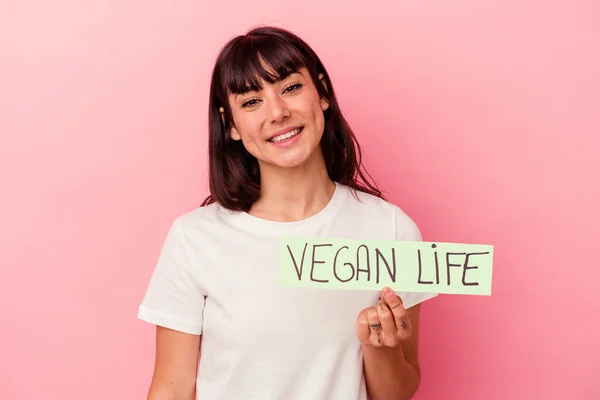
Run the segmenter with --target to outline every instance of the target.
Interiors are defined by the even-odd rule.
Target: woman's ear
[[[241,136],[237,130],[233,125],[230,130],[230,135],[233,140],[237,141],[241,140]]]
[[[326,82],[324,78],[324,76],[321,72],[318,76],[319,80],[326,90],[328,91],[328,88]]]
[[[320,100],[320,104],[323,111],[327,110],[329,107],[329,103],[326,98],[321,97]],[[321,72],[318,76],[319,80],[326,90],[328,91],[328,89],[325,81],[324,76]]]
[[[237,141],[241,139],[241,136],[240,136],[238,131],[237,130],[233,125],[230,129],[230,136],[232,139]],[[223,126],[226,127],[225,118],[224,108],[220,106],[219,111],[223,124]]]

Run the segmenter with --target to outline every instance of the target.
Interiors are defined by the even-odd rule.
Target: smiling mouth
[[[297,135],[302,131],[303,127],[302,128],[298,128],[296,129],[281,135],[268,139],[268,141],[274,143],[278,143],[283,142]]]

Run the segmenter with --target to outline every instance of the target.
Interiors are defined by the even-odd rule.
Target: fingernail
[[[388,287],[385,287],[383,290],[383,292],[384,296],[389,297],[394,295],[394,293],[392,289]]]

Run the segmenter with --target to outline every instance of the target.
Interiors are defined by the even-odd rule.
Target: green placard
[[[290,286],[339,290],[381,290],[385,285],[396,291],[476,295],[491,295],[493,252],[493,245],[438,242],[388,241],[373,241],[342,239],[286,237],[281,240],[279,251],[279,283],[283,286]]]

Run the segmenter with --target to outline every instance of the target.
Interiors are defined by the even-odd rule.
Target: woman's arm
[[[363,346],[365,377],[369,394],[373,400],[399,400],[410,399],[416,392],[420,383],[420,369],[418,357],[418,338],[420,305],[416,305],[405,311],[412,324],[411,335],[408,339],[400,341],[396,347],[385,347]]]
[[[418,304],[406,310],[400,297],[395,294],[390,288],[384,288],[381,293],[380,300],[375,306],[362,310],[357,320],[357,333],[363,347],[364,372],[368,393],[373,400],[403,400],[412,398],[420,384],[420,369],[418,355],[419,321],[420,305]]]
[[[156,354],[154,371],[147,400],[195,400],[195,386],[197,370],[200,354],[200,335],[193,335],[157,326],[156,333]]]

